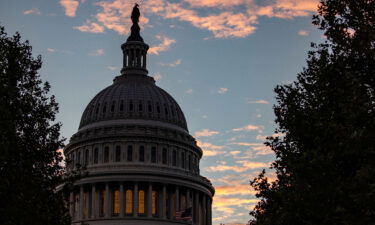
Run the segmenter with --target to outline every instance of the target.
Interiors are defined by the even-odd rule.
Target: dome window
[[[142,101],[139,101],[139,104],[138,111],[141,112],[143,111],[143,108]]]
[[[82,152],[78,151],[77,164],[81,164],[81,153]]]
[[[85,165],[88,165],[89,159],[89,151],[87,148],[85,151],[85,158],[84,162],[85,160]]]
[[[177,166],[177,154],[176,150],[173,150],[172,155],[172,166]]]
[[[97,164],[98,162],[98,155],[99,151],[98,153],[98,148],[95,148],[94,151],[94,157],[93,161],[94,159],[94,164]]]
[[[97,105],[96,112],[97,115],[99,113],[100,103]]]
[[[150,101],[148,101],[148,112],[151,113],[152,111],[152,106]]]
[[[102,113],[106,113],[106,109],[107,103],[105,103],[103,108]]]
[[[157,113],[160,114],[160,107],[158,103],[157,104]]]
[[[115,160],[116,162],[120,162],[121,160],[121,146],[116,146],[115,155]]]
[[[167,153],[168,153],[166,148],[163,148],[162,153],[162,162],[163,164],[167,164],[168,160],[167,159]]]
[[[156,163],[156,147],[152,147],[151,152],[151,163]]]
[[[181,154],[181,166],[184,170],[185,166],[185,154],[183,151]]]
[[[121,113],[123,111],[124,107],[123,108],[124,104],[123,106],[123,100],[121,100],[120,109]]]
[[[164,107],[165,115],[168,116],[168,112],[169,114],[167,106],[165,104]]]
[[[144,150],[144,146],[140,146],[139,151],[139,160],[140,162],[144,162],[144,157],[145,159],[144,155],[145,157]]]
[[[133,109],[133,103],[134,102],[130,101],[129,106],[129,111],[131,111],[132,113]]]
[[[133,146],[129,145],[127,151],[127,161],[131,162],[133,157]]]
[[[112,102],[111,109],[112,114],[113,113],[115,109],[115,102]]]
[[[104,163],[108,163],[109,161],[109,147],[105,147],[104,152]]]

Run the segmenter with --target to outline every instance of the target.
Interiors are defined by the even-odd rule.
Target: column
[[[203,220],[203,224],[201,225],[207,225],[207,211],[206,207],[207,208],[206,196],[207,195],[203,194],[202,199],[202,206]]]
[[[147,217],[151,218],[152,216],[152,194],[153,188],[152,190],[152,185],[153,184],[149,183],[148,188],[148,193],[147,208]]]
[[[92,198],[91,205],[91,218],[95,218],[96,216],[96,211],[97,213],[96,206],[96,190],[95,183],[93,183],[92,185],[92,189],[91,196],[92,194],[91,200]]]
[[[85,219],[91,218],[90,217],[90,213],[89,215],[90,211],[90,207],[89,209],[90,205],[90,194],[89,190],[87,190],[87,194],[85,194],[86,199],[85,208],[85,213],[84,211],[85,215]]]
[[[110,196],[109,183],[106,183],[105,186],[105,207],[106,205],[105,212],[105,217],[110,217]]]
[[[197,225],[199,222],[199,194],[197,190],[194,193],[194,208],[193,206],[194,210],[194,221]]]
[[[124,217],[124,186],[122,182],[120,184],[120,217]]]
[[[173,192],[171,191],[168,192],[169,198],[169,213],[168,217],[169,219],[173,219],[174,215],[173,206]]]
[[[210,197],[208,200],[208,215],[209,213],[208,218],[208,225],[212,225],[212,200]]]
[[[84,205],[83,198],[83,190],[84,192],[83,187],[83,185],[80,185],[80,189],[79,200],[79,219],[83,219],[83,203]]]
[[[70,215],[73,219],[74,217],[74,191],[73,189],[70,193],[69,199],[69,203]]]
[[[136,182],[134,182],[133,193],[133,217],[138,217],[138,183]]]
[[[166,211],[166,197],[167,195],[166,186],[164,183],[163,188],[163,193],[162,206],[163,210],[162,211],[162,216],[163,214],[162,218],[165,219],[167,218]]]
[[[146,53],[147,52],[143,51],[143,68],[146,68]]]
[[[175,208],[176,212],[180,211],[180,197],[179,192],[179,188],[176,184],[175,192],[176,198],[175,202],[176,200],[176,206]]]

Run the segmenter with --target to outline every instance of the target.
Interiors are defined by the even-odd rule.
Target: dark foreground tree
[[[49,83],[42,83],[38,74],[42,64],[41,57],[33,58],[32,49],[28,42],[22,42],[20,36],[17,32],[13,37],[7,37],[3,27],[0,27],[0,206],[0,224],[9,225],[66,225],[70,224],[70,218],[63,200],[62,192],[56,192],[56,186],[63,182],[62,154],[56,151],[64,146],[59,133],[61,124],[54,122],[58,107],[53,96],[47,95],[50,88]]]
[[[375,0],[322,0],[317,15],[313,17],[313,23],[323,30],[327,38],[325,43],[313,46],[314,50],[309,53],[306,68],[297,76],[297,80],[293,84],[277,86],[275,90],[277,97],[277,103],[274,107],[278,127],[277,132],[285,134],[280,138],[269,138],[268,144],[276,154],[276,161],[272,164],[277,176],[277,181],[268,183],[264,171],[249,184],[256,190],[260,201],[250,214],[254,217],[249,223],[253,225],[364,225],[375,224]]]

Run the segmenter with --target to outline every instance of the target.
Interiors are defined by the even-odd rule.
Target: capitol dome
[[[132,19],[131,35],[121,47],[124,56],[121,74],[114,78],[113,84],[99,92],[90,102],[85,109],[82,115],[78,131],[71,137],[69,143],[64,149],[64,154],[67,159],[67,172],[83,171],[85,175],[75,182],[71,191],[68,203],[73,224],[104,225],[175,225],[187,224],[196,225],[212,225],[212,201],[215,191],[210,181],[206,178],[200,175],[199,163],[203,153],[196,141],[189,133],[183,112],[173,97],[155,84],[155,80],[147,74],[147,51],[149,47],[140,36],[138,22],[139,15],[138,4],[133,8]]]
[[[145,123],[150,120],[164,122],[181,128],[187,131],[186,121],[183,113],[176,101],[167,92],[155,85],[155,81],[152,77],[135,75],[136,76],[127,75],[129,76],[119,76],[114,79],[114,83],[110,86],[99,92],[91,101],[86,108],[82,116],[79,129],[85,129],[85,127],[91,126],[109,121],[117,120],[117,124],[121,120],[124,122],[132,120],[144,120]]]

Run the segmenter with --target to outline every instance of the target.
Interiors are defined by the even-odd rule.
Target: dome
[[[155,85],[155,80],[151,77],[138,75],[136,76],[130,76],[128,75],[115,78],[114,83],[101,91],[93,98],[87,106],[81,118],[79,129],[83,129],[89,125],[91,127],[100,122],[121,120],[124,122],[137,120],[148,121],[158,121],[173,124],[187,131],[187,124],[182,110],[172,96],[162,89]]]

